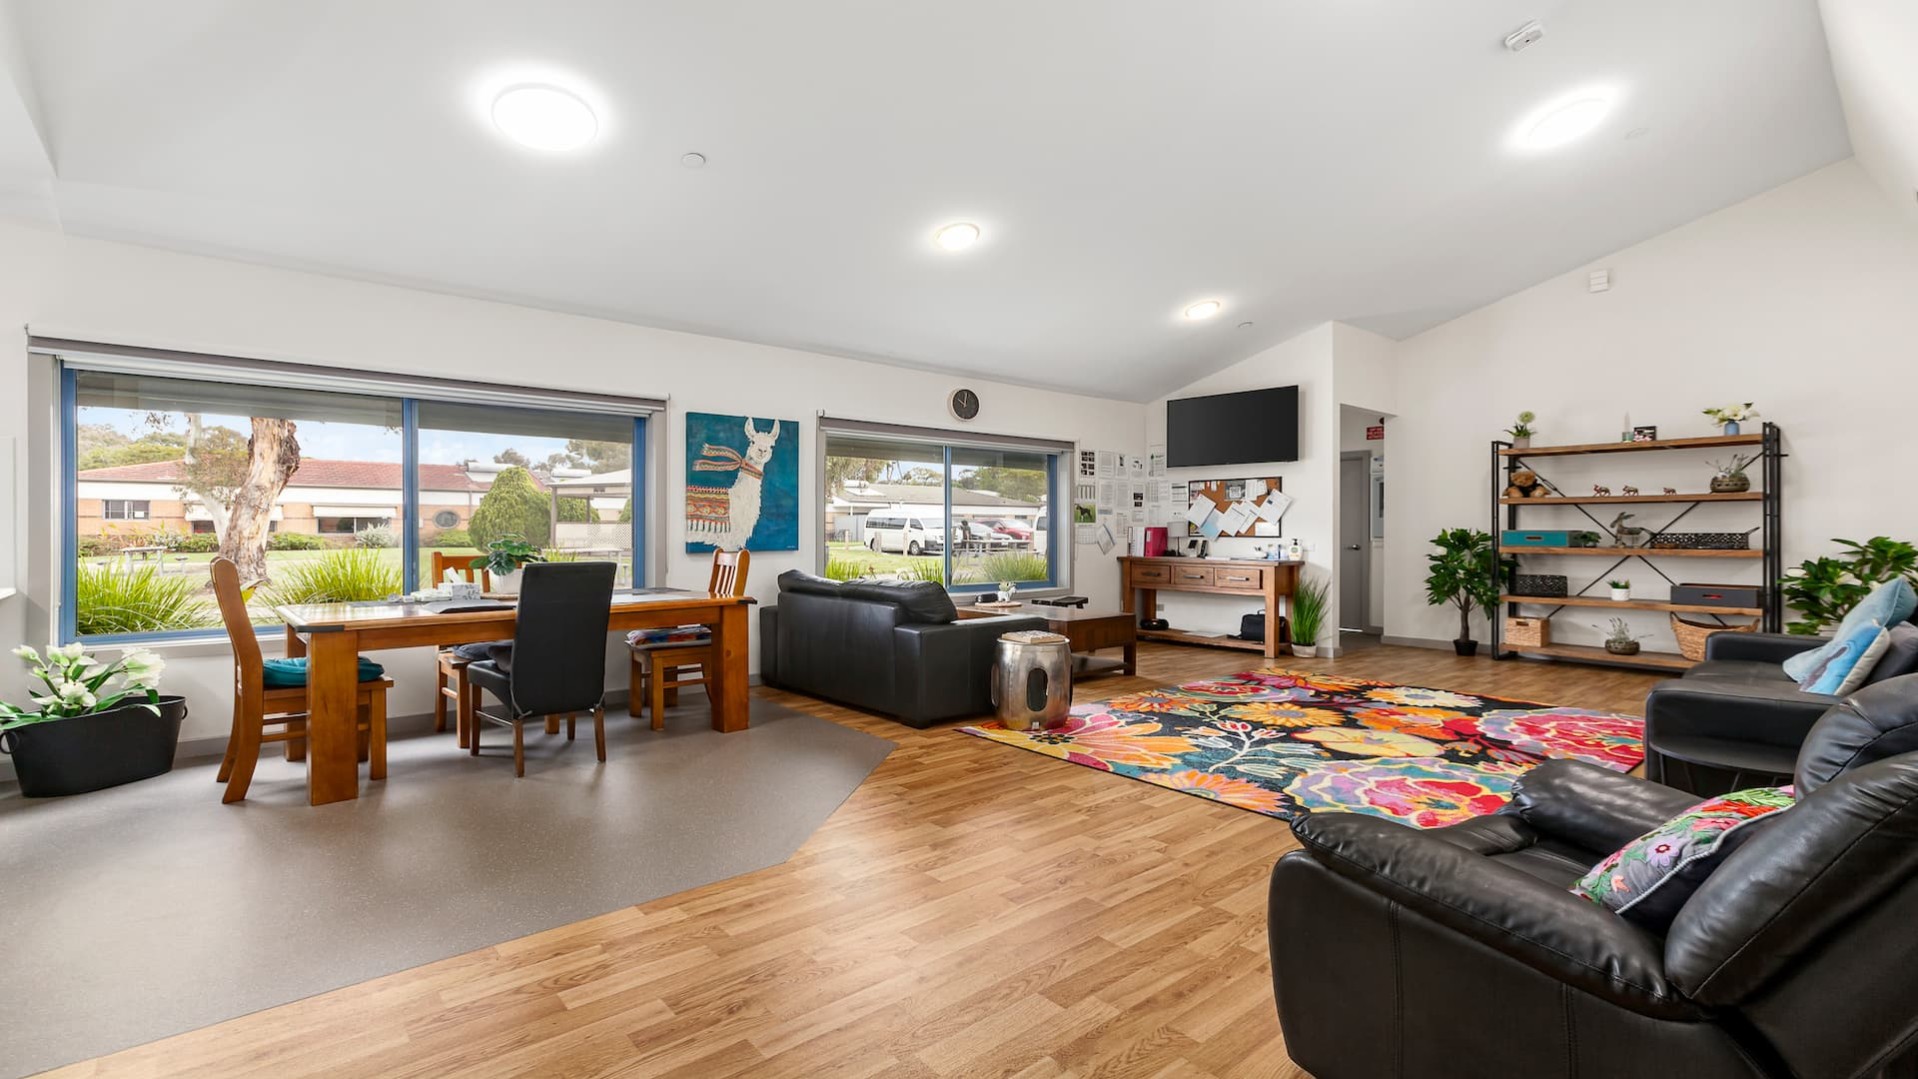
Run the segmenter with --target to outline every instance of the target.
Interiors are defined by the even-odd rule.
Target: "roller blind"
[[[941,429],[837,418],[821,415],[818,422],[821,434],[880,439],[890,442],[902,442],[987,450],[1029,450],[1045,453],[1066,453],[1074,450],[1074,442],[1042,439],[1020,436],[987,434],[979,432]]]
[[[427,376],[263,360],[46,337],[29,336],[29,353],[57,356],[67,368],[151,379],[172,379],[227,383],[254,391],[263,386],[295,390],[385,398],[405,398],[564,411],[646,415],[664,410],[667,402],[663,398],[503,385]]]

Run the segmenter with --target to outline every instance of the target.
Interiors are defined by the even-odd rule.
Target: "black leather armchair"
[[[1655,684],[1646,700],[1646,776],[1654,781],[1703,795],[1783,782],[1791,773],[1799,749],[1815,722],[1839,700],[1831,695],[1803,693],[1780,666],[1790,657],[1826,644],[1826,639],[1799,635],[1722,633],[1707,638],[1705,660],[1689,669],[1683,677]],[[1874,674],[1874,681],[1908,672],[1902,666]]]
[[[760,610],[760,670],[763,683],[890,715],[909,725],[922,728],[942,720],[991,713],[990,674],[998,637],[1010,631],[1046,628],[1043,618],[1006,616],[959,620],[950,597],[936,583],[837,582],[790,570],[779,577],[779,604]]]
[[[1293,824],[1305,849],[1282,857],[1270,878],[1269,933],[1275,991],[1288,1053],[1316,1078],[1556,1076],[1812,1077],[1909,1076],[1918,1068],[1918,910],[1918,675],[1878,683],[1828,710],[1806,742],[1795,772],[1800,801],[1734,852],[1689,900],[1663,939],[1572,893],[1568,887],[1602,857],[1697,802],[1696,796],[1573,761],[1551,761],[1526,775],[1507,810],[1454,827],[1424,831],[1357,814],[1316,813]]]

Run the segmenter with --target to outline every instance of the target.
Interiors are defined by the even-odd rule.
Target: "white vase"
[[[492,589],[495,593],[506,594],[517,594],[520,590],[523,573],[523,566],[505,574],[491,574]]]
[[[1622,602],[1629,601],[1631,594],[1629,588],[1610,588],[1611,599],[1616,602]]]
[[[1294,643],[1290,646],[1294,655],[1301,658],[1312,658],[1316,656],[1318,647],[1314,644],[1300,644]]]

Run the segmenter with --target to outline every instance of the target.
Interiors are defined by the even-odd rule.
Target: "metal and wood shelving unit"
[[[1613,560],[1581,588],[1565,596],[1530,596],[1501,591],[1504,614],[1517,617],[1523,604],[1552,608],[1542,616],[1549,619],[1565,608],[1601,608],[1758,618],[1762,631],[1779,632],[1782,614],[1776,585],[1783,573],[1781,544],[1782,460],[1781,431],[1775,424],[1765,423],[1760,433],[1661,440],[1518,448],[1503,440],[1492,441],[1492,533],[1498,562],[1511,563],[1524,556],[1608,558]],[[1504,498],[1512,473],[1526,467],[1545,478],[1537,466],[1523,463],[1529,459],[1606,454],[1756,447],[1762,480],[1759,489],[1737,492],[1576,496],[1562,494],[1538,498]],[[1634,547],[1505,547],[1498,543],[1503,531],[1520,529],[1519,508],[1536,506],[1573,506],[1603,532],[1608,530],[1585,506],[1653,504],[1683,505],[1677,514],[1646,537],[1665,533],[1699,506],[1710,503],[1752,503],[1761,510],[1759,548],[1730,550]],[[1647,600],[1616,601],[1585,593],[1604,584],[1617,567],[1636,558],[1670,584],[1678,584],[1653,560],[1666,558],[1761,561],[1760,607],[1726,607]],[[1519,656],[1680,672],[1693,663],[1674,652],[1642,652],[1632,656],[1617,656],[1600,647],[1556,644],[1519,647],[1507,652],[1503,640],[1504,618],[1490,620],[1491,654],[1500,660]]]

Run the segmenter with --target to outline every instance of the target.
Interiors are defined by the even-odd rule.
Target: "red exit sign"
[[[1376,441],[1383,440],[1385,436],[1385,427],[1382,425],[1374,425],[1366,427],[1366,440],[1371,441]]]

